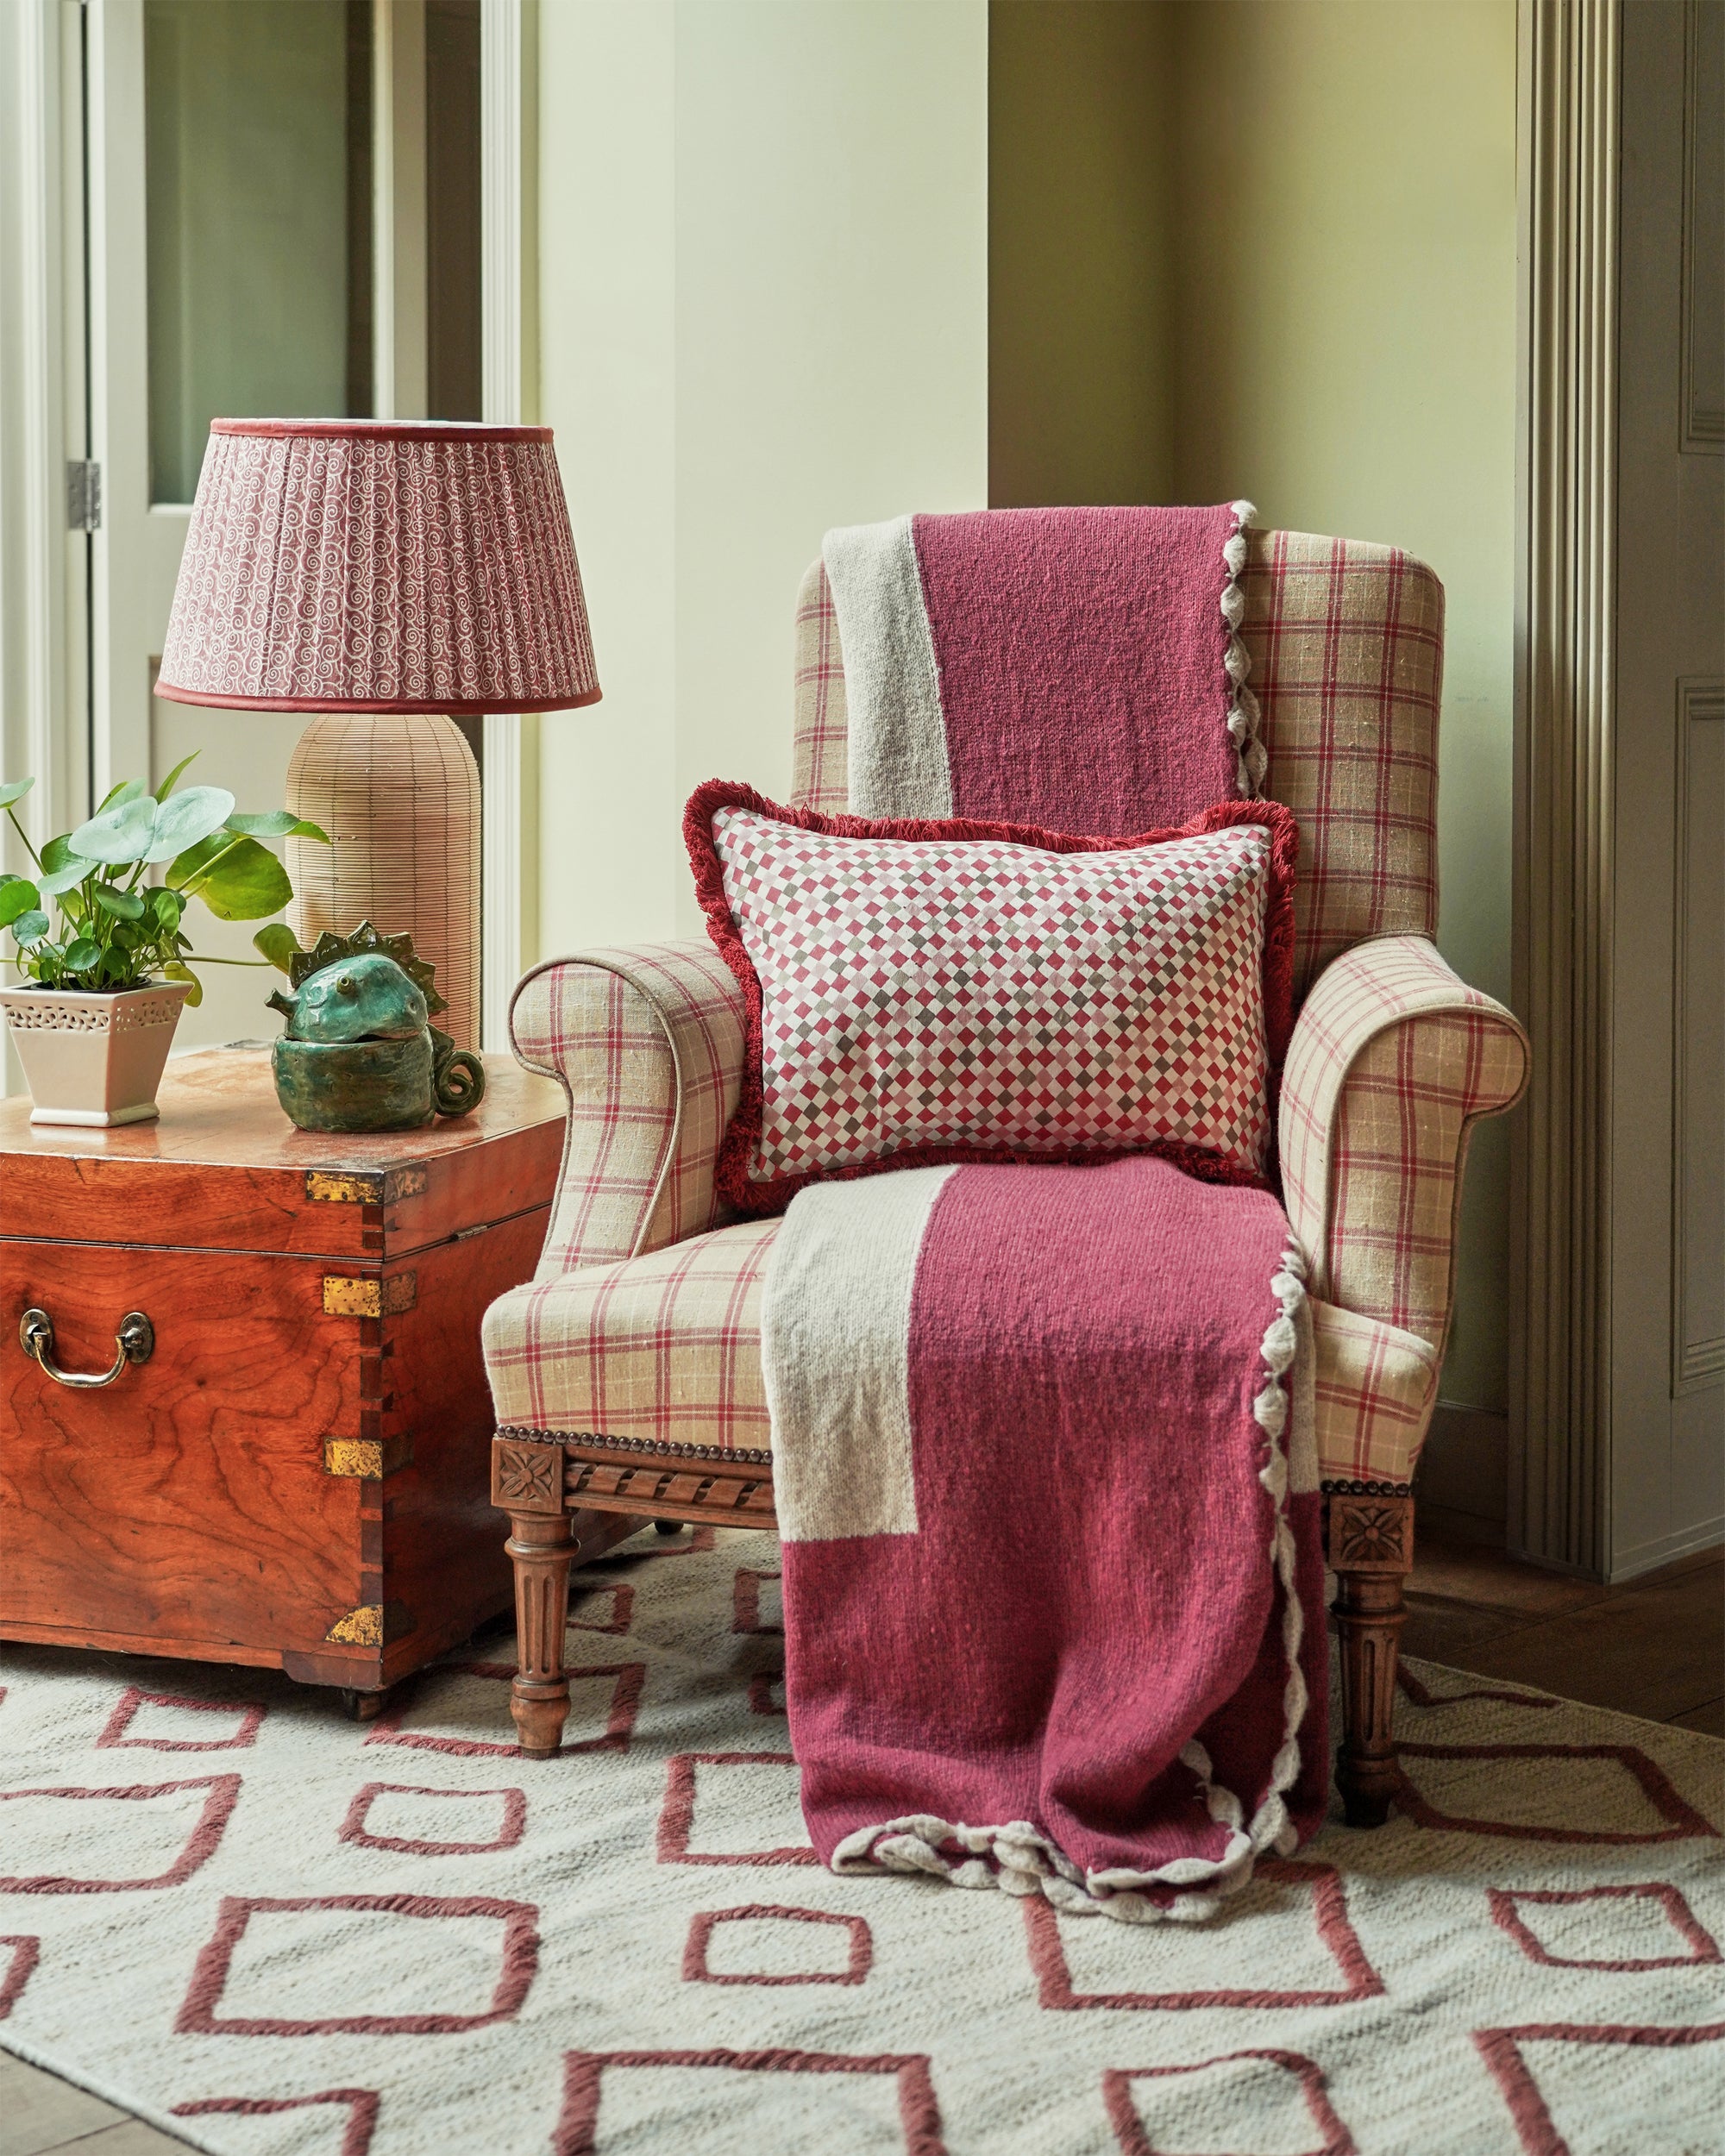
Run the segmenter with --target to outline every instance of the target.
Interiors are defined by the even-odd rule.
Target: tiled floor
[[[1409,1585],[1405,1651],[1456,1667],[1522,1683],[1607,1708],[1725,1737],[1725,1550],[1699,1554],[1621,1587],[1603,1588],[1545,1572],[1478,1545],[1446,1542],[1426,1532]],[[7,2156],[172,2156],[185,2144],[0,2050],[0,2146]]]

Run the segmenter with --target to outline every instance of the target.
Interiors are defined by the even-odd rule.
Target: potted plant
[[[193,897],[222,919],[256,919],[278,912],[293,895],[285,869],[260,839],[292,835],[328,842],[326,833],[286,810],[237,815],[232,793],[208,785],[172,791],[190,757],[152,794],[135,779],[115,787],[91,818],[36,851],[18,822],[14,805],[34,785],[31,778],[0,786],[0,802],[35,866],[34,876],[0,874],[0,929],[9,929],[24,984],[0,988],[0,997],[34,1099],[32,1122],[104,1125],[142,1121],[156,1116],[155,1095],[181,1009],[203,997],[194,964],[268,962],[196,957],[182,924]]]

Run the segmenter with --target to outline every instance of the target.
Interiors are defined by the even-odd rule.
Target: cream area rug
[[[1273,1863],[1210,1924],[1132,1927],[905,1877],[832,1877],[806,1846],[783,1716],[776,1545],[769,1536],[706,1531],[660,1545],[649,1534],[580,1576],[569,1638],[579,1671],[565,1754],[543,1764],[518,1756],[506,1708],[511,1642],[496,1633],[416,1683],[376,1725],[349,1725],[323,1696],[252,1672],[9,1647],[0,1678],[0,2041],[224,2156],[1702,2156],[1725,2149],[1725,1744],[1419,1664],[1410,1666],[1400,1717],[1408,1784],[1397,1815],[1376,1833],[1333,1825],[1296,1859]]]

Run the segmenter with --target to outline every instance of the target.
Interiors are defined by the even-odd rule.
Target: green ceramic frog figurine
[[[308,953],[288,938],[265,953],[286,971],[295,993],[273,993],[268,1001],[288,1022],[272,1054],[279,1103],[300,1128],[324,1131],[364,1132],[423,1127],[436,1116],[467,1113],[483,1098],[486,1075],[480,1060],[429,1023],[429,1015],[447,1006],[432,985],[433,968],[413,953],[410,937],[381,935],[367,922],[346,938],[326,932]]]

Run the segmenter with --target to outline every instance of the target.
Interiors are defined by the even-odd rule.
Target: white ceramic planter
[[[155,1096],[189,987],[182,983],[160,983],[107,994],[30,986],[0,989],[0,998],[33,1099],[32,1123],[94,1126],[118,1125],[154,1119],[159,1114]]]

